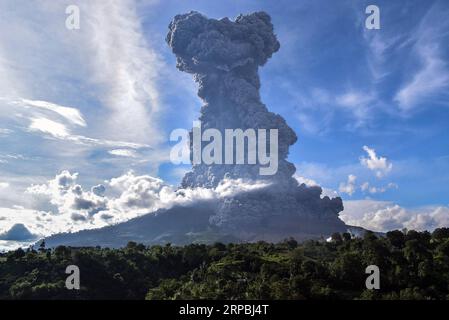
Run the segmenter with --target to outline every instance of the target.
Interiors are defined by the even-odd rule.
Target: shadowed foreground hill
[[[213,245],[193,244],[182,247],[169,245],[148,247],[132,242],[122,249],[80,248],[59,247],[53,250],[42,247],[37,251],[21,249],[0,255],[0,299],[231,299],[449,299],[449,228],[442,228],[431,233],[410,231],[406,233],[395,231],[387,233],[385,237],[377,237],[368,231],[363,238],[351,239],[349,234],[333,234],[333,242],[309,241],[300,244],[292,239],[276,244],[263,242],[240,244],[227,244],[217,243]],[[81,277],[81,290],[70,290],[65,289],[66,267],[73,264],[79,266]],[[365,267],[374,264],[380,268],[380,290],[366,290],[365,285]]]

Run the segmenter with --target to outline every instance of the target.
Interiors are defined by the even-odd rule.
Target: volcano
[[[179,189],[206,188],[215,188],[225,179],[239,179],[248,184],[263,181],[267,186],[240,193],[214,201],[162,209],[117,225],[95,230],[89,230],[71,234],[62,234],[49,237],[46,241],[48,245],[94,246],[98,245],[115,247],[125,245],[127,241],[136,241],[148,244],[166,243],[181,244],[193,242],[233,241],[237,242],[265,240],[275,242],[291,237],[301,240],[327,237],[335,232],[345,232],[350,228],[337,215],[344,209],[341,197],[331,198],[322,195],[322,189],[317,186],[310,187],[299,183],[293,176],[296,170],[295,166],[287,160],[290,146],[297,142],[297,136],[282,116],[269,111],[260,98],[260,81],[258,71],[280,48],[270,17],[266,12],[258,12],[239,16],[233,21],[227,18],[211,19],[197,12],[177,15],[170,24],[166,40],[177,60],[177,68],[192,75],[198,86],[198,95],[204,103],[201,109],[199,120],[203,130],[214,129],[225,135],[225,130],[234,129],[274,130],[278,131],[277,150],[278,165],[276,173],[269,175],[260,175],[261,164],[217,164],[193,163],[192,170],[185,175]],[[191,141],[190,148],[192,155],[195,147]],[[193,129],[189,134],[192,142]],[[262,147],[268,148],[269,142]]]

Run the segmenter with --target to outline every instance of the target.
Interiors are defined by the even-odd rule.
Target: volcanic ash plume
[[[209,188],[215,187],[225,178],[251,180],[264,180],[270,182],[270,187],[225,200],[220,204],[216,214],[211,217],[211,222],[229,230],[253,229],[268,223],[291,226],[301,229],[310,226],[306,221],[322,220],[318,225],[330,224],[339,230],[345,226],[338,218],[338,214],[343,208],[341,198],[321,198],[321,188],[301,185],[292,177],[296,169],[287,159],[290,145],[296,142],[297,136],[281,116],[270,112],[261,101],[259,92],[260,82],[258,71],[259,66],[263,66],[273,54],[279,50],[280,45],[274,33],[270,16],[262,11],[246,15],[240,15],[233,22],[227,18],[217,20],[208,18],[196,11],[176,16],[169,26],[169,32],[166,39],[177,59],[177,68],[182,71],[191,73],[199,87],[198,94],[204,102],[199,119],[203,130],[211,128],[217,129],[225,136],[224,129],[278,129],[278,171],[273,175],[259,175],[260,164],[216,165],[194,164],[191,172],[187,173],[182,182],[182,188],[204,187]],[[279,219],[283,215],[287,219]]]

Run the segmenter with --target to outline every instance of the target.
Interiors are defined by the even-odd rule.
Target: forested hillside
[[[193,244],[181,247],[168,245],[147,247],[131,242],[123,249],[58,247],[53,250],[47,249],[42,245],[39,249],[17,250],[0,255],[0,299],[212,299],[449,299],[449,228],[441,228],[433,232],[395,231],[387,233],[385,237],[379,237],[369,232],[362,238],[351,239],[350,234],[334,234],[332,242],[314,241],[299,243],[292,239],[276,244],[262,242],[242,244],[226,244],[217,243],[213,245]],[[69,290],[65,288],[66,267],[73,264],[79,266],[81,290]],[[380,290],[367,290],[365,286],[367,275],[364,268],[373,264],[380,268]]]

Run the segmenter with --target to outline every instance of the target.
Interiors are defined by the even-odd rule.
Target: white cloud
[[[380,33],[376,32],[374,33],[367,29],[363,27],[363,35],[368,44],[368,51],[367,62],[371,72],[372,77],[375,82],[381,81],[382,79],[390,74],[391,70],[385,67],[385,62],[388,61],[387,52],[390,48],[396,44],[400,37],[399,34],[395,37],[390,38],[385,35],[385,33]]]
[[[56,139],[73,142],[73,143],[78,144],[95,147],[101,146],[104,147],[119,147],[135,149],[146,148],[150,148],[149,145],[135,143],[122,141],[115,141],[103,139],[90,138],[85,136],[72,134],[71,130],[64,124],[45,118],[32,118],[28,127],[29,132],[35,132],[44,134]],[[121,149],[117,149],[110,152],[112,154],[125,156],[126,153],[129,156],[136,155],[136,151]]]
[[[391,230],[404,228],[418,230],[432,230],[439,227],[447,227],[449,224],[449,207],[445,206],[435,206],[412,209],[406,209],[392,202],[386,201],[364,200],[351,200],[344,203],[345,210],[340,214],[340,218],[346,223],[350,225],[360,226],[370,230],[383,232]]]
[[[134,1],[111,0],[106,3],[99,1],[85,3],[83,25],[87,37],[82,40],[87,44],[85,53],[91,58],[87,62],[92,72],[91,80],[102,92],[101,101],[110,112],[104,127],[115,139],[122,139],[142,142],[150,141],[154,144],[159,141],[161,136],[158,132],[156,119],[161,106],[157,81],[160,69],[164,67],[164,63],[153,49],[149,46],[143,32],[140,19],[137,13],[136,5]]]
[[[162,108],[163,96],[182,87],[180,83],[166,77],[165,63],[156,51],[166,49],[154,46],[151,40],[159,37],[149,25],[143,26],[143,15],[137,9],[151,10],[153,3],[128,0],[121,1],[113,0],[106,3],[99,1],[76,1],[81,10],[81,30],[68,30],[64,24],[66,3],[51,1],[43,3],[25,2],[18,6],[7,2],[0,2],[0,12],[5,13],[0,20],[0,29],[9,31],[0,34],[0,125],[0,137],[5,139],[3,153],[21,153],[32,158],[33,152],[45,155],[45,165],[39,166],[23,162],[17,164],[17,171],[21,171],[23,176],[50,175],[62,165],[66,167],[76,167],[84,172],[99,172],[99,167],[109,172],[102,171],[103,177],[118,175],[125,168],[141,168],[144,164],[138,163],[145,155],[151,162],[147,169],[157,173],[158,166],[168,158],[163,143],[166,136],[159,128],[158,115],[167,108]],[[139,149],[139,158],[108,157],[107,151],[114,149]],[[164,91],[157,87],[164,80]],[[192,89],[194,82],[187,76]],[[91,161],[93,154],[97,161]],[[47,138],[39,142],[39,137]],[[0,159],[2,163],[8,159]]]
[[[390,189],[396,189],[398,188],[397,184],[393,183],[389,183],[385,186],[372,186],[368,183],[370,182],[364,182],[360,187],[363,192],[368,192],[372,194],[381,193],[383,193]]]
[[[425,47],[419,47],[417,51],[423,66],[414,75],[410,82],[409,82],[396,93],[394,100],[398,103],[400,108],[404,111],[408,111],[426,100],[426,98],[432,98],[440,92],[449,89],[449,72],[446,61],[439,56],[437,47],[429,46]]]
[[[347,183],[340,183],[339,188],[339,192],[344,193],[346,193],[351,196],[356,190],[356,181],[357,177],[355,175],[352,174],[348,175]]]
[[[349,108],[359,108],[365,106],[368,102],[372,100],[372,99],[369,95],[354,91],[350,91],[336,97],[336,102],[341,106]]]
[[[204,188],[182,189],[166,184],[163,180],[147,175],[137,175],[132,171],[93,187],[88,192],[78,184],[79,174],[63,171],[45,184],[30,186],[27,192],[37,197],[45,197],[57,210],[42,211],[25,209],[17,206],[11,209],[1,209],[0,233],[10,229],[14,224],[23,223],[32,234],[47,235],[55,233],[102,227],[111,224],[119,223],[141,215],[150,213],[162,208],[170,208],[176,205],[191,205],[201,201],[215,201],[241,193],[268,187],[267,182],[258,182],[249,184],[240,179],[236,180],[224,179],[217,188],[213,189]],[[445,207],[431,207],[412,210],[405,209],[391,202],[367,200],[344,201],[345,210],[339,215],[347,224],[360,226],[377,231],[383,231],[405,227],[411,229],[423,230],[449,225],[449,209]],[[351,194],[355,191],[356,177],[349,174],[347,183],[339,190]],[[317,186],[316,182],[310,179],[296,177],[299,181],[311,186]]]
[[[178,189],[173,186],[167,184],[160,179],[145,175],[137,176],[131,171],[126,174],[117,178],[111,179],[108,185],[120,195],[112,199],[109,203],[111,211],[120,212],[127,212],[132,211],[141,214],[150,212],[162,208],[170,208],[175,205],[185,205],[194,203],[200,201],[209,201],[227,197],[231,197],[239,193],[260,189],[268,186],[267,182],[258,182],[246,183],[240,179],[235,180],[225,179],[214,189],[204,188],[196,188]]]
[[[369,184],[368,182],[364,182],[361,186],[361,190],[364,191],[370,190],[369,189]]]
[[[10,129],[4,128],[0,128],[0,137],[2,136],[6,136],[10,135],[13,131]]]
[[[386,192],[387,189],[384,187],[380,187],[370,186],[368,190],[370,194],[382,193]]]
[[[71,231],[90,228],[98,228],[109,224],[122,222],[141,215],[150,213],[163,208],[167,209],[177,205],[190,205],[200,201],[215,201],[222,198],[231,197],[239,193],[260,189],[268,186],[267,182],[255,182],[247,183],[240,179],[235,180],[225,179],[214,189],[203,188],[185,189],[179,189],[166,183],[160,179],[147,175],[136,175],[132,170],[119,177],[106,181],[104,185],[95,186],[89,191],[84,190],[78,183],[78,174],[67,171],[63,171],[46,183],[38,185],[33,185],[27,189],[27,193],[39,198],[47,199],[56,209],[50,216],[52,220],[57,220],[54,231],[51,226],[47,224],[46,234],[53,232],[60,232],[62,226]]]
[[[24,224],[31,233],[39,235],[46,235],[52,232],[57,231],[55,232],[61,231],[62,232],[67,226],[51,219],[51,214],[47,212],[29,209],[25,209],[20,207],[10,208],[0,207],[0,233],[3,233],[9,230],[16,224]],[[4,243],[0,243],[0,251],[2,244]]]
[[[407,48],[417,59],[417,68],[409,68],[413,71],[407,74],[409,80],[399,89],[394,98],[402,111],[407,112],[431,100],[444,103],[449,105],[447,93],[449,86],[449,70],[447,62],[444,55],[444,49],[447,46],[449,25],[447,18],[449,11],[441,2],[436,2],[427,12],[416,29],[407,40],[405,45],[411,45],[411,50]]]
[[[106,210],[107,206],[107,199],[91,191],[84,191],[82,187],[76,183],[79,175],[76,173],[72,174],[67,171],[63,171],[46,184],[40,185],[35,185],[27,189],[28,193],[47,196],[50,200],[50,203],[58,208],[58,213],[63,214],[71,214],[75,212],[84,216],[86,220],[93,216],[98,212]]]
[[[315,186],[319,186],[319,185],[315,180],[308,178],[303,177],[298,175],[299,174],[295,174],[294,177],[298,182],[300,184],[305,184],[307,186],[311,187]]]
[[[157,116],[161,108],[160,90],[158,88],[159,75],[165,64],[149,41],[154,33],[150,29],[143,30],[142,20],[137,10],[138,1],[130,0],[113,0],[107,1],[76,1],[81,11],[81,29],[76,31],[68,30],[64,25],[66,3],[51,1],[43,3],[27,2],[17,6],[4,2],[0,3],[0,12],[5,13],[0,22],[0,29],[10,31],[0,34],[0,72],[5,80],[0,81],[0,96],[20,100],[16,97],[28,97],[20,103],[27,103],[30,107],[51,110],[81,125],[84,121],[70,108],[48,103],[40,100],[57,101],[64,105],[78,104],[82,111],[96,110],[89,116],[101,120],[101,125],[90,129],[94,133],[98,132],[104,134],[103,138],[156,145],[160,140],[162,135],[158,133]],[[153,4],[146,2],[145,9],[150,9]]]
[[[0,182],[0,190],[8,188],[10,185],[9,183],[5,182]]]
[[[33,159],[20,154],[0,154],[0,163],[7,163],[11,160],[30,160]]]
[[[375,150],[370,148],[367,146],[363,146],[363,150],[367,151],[368,157],[369,158],[361,157],[360,159],[360,163],[367,168],[373,171],[375,171],[377,177],[380,178],[384,176],[389,173],[392,169],[393,164],[386,159],[388,158],[382,157],[378,157],[376,154]]]
[[[44,118],[33,118],[32,120],[31,118],[31,123],[29,126],[29,130],[35,132],[40,132],[48,134],[56,138],[64,138],[69,137],[70,133],[66,127],[66,126],[60,123]]]
[[[309,187],[314,187],[318,186],[322,188],[322,197],[327,196],[330,198],[333,198],[338,197],[338,193],[334,190],[327,188],[321,187],[315,180],[307,178],[300,176],[297,174],[295,174],[294,177],[298,182],[300,184],[304,184]]]
[[[136,158],[138,155],[136,151],[135,150],[125,149],[113,149],[115,150],[110,150],[108,153],[115,156],[128,157],[132,158]]]
[[[286,81],[280,83],[296,107],[295,117],[299,121],[301,130],[314,135],[319,135],[327,133],[335,120],[338,120],[342,112],[353,118],[356,122],[345,125],[345,129],[351,131],[362,126],[366,121],[372,117],[372,109],[377,106],[378,100],[373,92],[367,91],[350,89],[340,92],[333,92],[327,89],[319,88],[311,88],[310,90],[300,91],[295,87]]]
[[[33,100],[23,99],[15,100],[8,101],[12,104],[18,105],[24,108],[37,108],[45,110],[51,111],[57,114],[75,125],[85,127],[87,124],[81,113],[78,109],[72,107],[68,107],[60,105],[46,101]]]
[[[342,108],[351,112],[358,121],[358,125],[362,124],[366,119],[370,117],[370,110],[372,106],[374,99],[373,94],[369,93],[360,92],[358,91],[350,90],[340,95],[337,95],[335,99],[336,104]]]
[[[5,118],[9,118],[20,124],[27,121],[31,121],[27,128],[31,131],[46,133],[59,138],[70,136],[68,126],[86,127],[87,125],[83,116],[79,110],[72,107],[68,107],[45,101],[32,100],[20,98],[10,98],[0,97],[0,110],[3,111],[0,117]],[[10,129],[5,129],[8,134],[12,132]]]
[[[185,175],[185,174],[191,170],[190,166],[189,168],[185,167],[178,166],[174,168],[170,171],[170,176],[175,179],[178,180],[182,180],[182,179]]]

